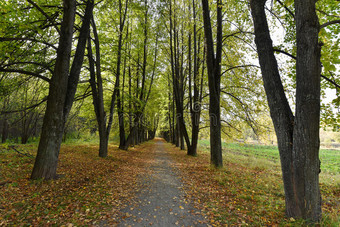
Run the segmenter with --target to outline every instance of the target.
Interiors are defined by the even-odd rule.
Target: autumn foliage
[[[34,159],[30,156],[37,148],[32,145],[25,145],[13,147],[1,146],[0,159],[1,163],[0,182],[0,225],[29,225],[38,226],[65,225],[71,226],[116,225],[125,214],[121,210],[132,205],[135,197],[143,187],[138,180],[142,177],[151,173],[149,166],[153,161],[155,153],[155,141],[150,141],[125,151],[118,149],[116,145],[109,145],[109,156],[105,159],[97,157],[98,146],[92,145],[63,145],[61,151],[58,172],[62,178],[54,181],[30,181],[29,178]],[[181,179],[184,186],[183,190],[186,196],[186,201],[199,211],[209,222],[211,226],[300,226],[304,224],[303,220],[286,219],[284,212],[284,196],[281,178],[280,170],[276,168],[267,168],[259,166],[249,166],[229,160],[225,154],[224,169],[210,168],[209,153],[200,151],[198,157],[189,156],[183,151],[167,143],[164,150],[171,159],[173,169]],[[336,226],[338,221],[340,189],[335,185],[321,184],[324,217],[322,222],[322,226]]]
[[[131,152],[122,151],[111,145],[109,149],[110,154],[108,158],[104,159],[98,157],[98,146],[86,145],[78,145],[76,146],[66,145],[61,148],[59,167],[58,171],[62,178],[55,181],[30,181],[29,178],[32,168],[34,159],[29,157],[20,155],[14,151],[1,148],[0,158],[2,166],[0,180],[2,182],[0,194],[0,225],[32,225],[37,226],[59,224],[87,225],[103,223],[106,224],[114,224],[119,214],[119,210],[125,207],[133,196],[135,190],[137,190],[136,180],[138,175],[145,173],[144,163],[145,157],[141,159],[141,155],[147,156],[147,152],[143,152],[143,145],[136,149],[131,149]],[[17,149],[24,149],[32,154],[36,147],[28,146],[24,146]]]

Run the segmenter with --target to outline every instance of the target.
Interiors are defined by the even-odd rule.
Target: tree
[[[94,3],[93,0],[88,0],[86,6],[83,22],[81,27],[75,56],[70,71],[69,69],[70,63],[73,32],[76,9],[76,4],[75,0],[70,1],[64,1],[64,14],[61,29],[56,61],[55,66],[54,73],[50,82],[49,93],[46,110],[43,122],[42,130],[37,154],[31,177],[31,179],[54,179],[58,177],[56,173],[59,153],[61,143],[66,120],[71,108],[76,91],[81,67],[83,62],[86,43],[88,36],[90,23],[92,16],[92,12]]]
[[[94,18],[92,18],[92,25],[94,38],[95,50],[95,61],[92,51],[91,41],[92,42],[91,36],[89,36],[87,45],[88,49],[89,68],[90,74],[90,79],[89,81],[91,86],[93,103],[94,109],[96,116],[97,123],[99,134],[99,157],[107,157],[108,151],[108,146],[109,136],[112,124],[107,124],[107,119],[104,107],[103,81],[101,73],[101,57],[100,52],[99,39],[95,22]],[[110,111],[110,115],[114,113]]]
[[[295,1],[296,41],[297,48],[296,65],[296,96],[295,117],[293,114],[284,91],[276,59],[274,55],[274,51],[265,12],[265,6],[266,0],[251,0],[250,3],[255,32],[255,38],[263,80],[271,115],[277,136],[280,155],[285,194],[286,210],[287,217],[303,218],[315,222],[321,219],[321,198],[319,186],[319,174],[320,170],[319,151],[320,96],[320,75],[321,71],[320,56],[321,46],[318,42],[318,35],[320,27],[316,13],[315,5],[315,1],[311,0],[307,0]]]
[[[107,157],[108,153],[108,147],[109,137],[113,121],[113,117],[116,100],[117,98],[117,105],[119,118],[123,117],[121,111],[120,90],[120,78],[121,60],[123,41],[123,34],[124,26],[127,14],[128,4],[128,0],[125,3],[124,12],[122,12],[122,1],[120,0],[119,3],[119,16],[120,20],[119,23],[118,40],[117,63],[114,89],[111,96],[110,108],[109,112],[109,116],[108,122],[105,111],[104,104],[104,98],[103,81],[101,73],[101,55],[99,38],[96,25],[94,18],[92,18],[92,24],[95,48],[95,61],[93,56],[91,44],[91,37],[89,37],[88,44],[88,54],[90,74],[90,86],[91,84],[93,103],[98,127],[100,143],[99,148],[99,157]],[[124,124],[119,121],[119,129],[122,134],[122,127],[124,130]],[[124,134],[121,138],[125,138]]]
[[[209,94],[209,107],[210,129],[210,142],[211,164],[218,168],[223,166],[222,154],[221,133],[220,98],[220,84],[221,76],[222,42],[222,0],[216,0],[216,24],[217,28],[216,35],[216,53],[214,46],[213,32],[211,24],[209,1],[207,0],[202,0],[204,30],[206,46],[206,59],[208,72]]]

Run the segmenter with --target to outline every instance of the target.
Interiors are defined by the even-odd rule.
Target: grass
[[[279,152],[277,146],[258,145],[241,143],[223,143],[223,153],[225,157],[241,164],[248,166],[263,168],[273,168],[279,170],[280,168],[280,163]],[[319,155],[321,163],[320,183],[340,184],[340,150],[320,149]],[[199,145],[200,149],[204,152],[208,152],[209,148],[209,141],[205,140],[200,140]]]
[[[232,225],[251,226],[304,226],[308,224],[301,220],[287,219],[284,215],[285,205],[278,149],[274,146],[267,146],[240,144],[235,143],[229,144],[223,144],[224,168],[217,170],[210,167],[208,150],[209,146],[209,141],[200,141],[199,145],[200,149],[198,157],[187,157],[184,152],[172,147],[173,151],[173,156],[177,161],[177,168],[181,169],[182,180],[185,182],[187,195],[194,201],[201,201],[194,203],[196,207],[205,211],[208,216],[213,220],[216,226]],[[340,206],[339,198],[340,194],[338,165],[339,163],[339,151],[322,150],[320,155],[323,166],[320,185],[323,201],[322,207],[323,213],[323,218],[320,224],[322,226],[339,226],[340,222],[339,218]]]

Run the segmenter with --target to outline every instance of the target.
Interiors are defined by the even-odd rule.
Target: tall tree
[[[101,73],[101,62],[100,43],[94,18],[92,19],[93,41],[95,45],[95,58],[94,58],[91,44],[92,40],[90,34],[89,36],[87,45],[88,47],[88,53],[90,76],[90,82],[92,93],[93,103],[97,121],[98,127],[100,144],[99,145],[99,157],[106,157],[108,153],[108,146],[111,124],[107,124],[107,118],[104,107],[104,98],[103,85],[103,81]],[[110,115],[114,115],[110,111]]]
[[[122,86],[120,85],[121,69],[122,50],[123,44],[123,33],[127,14],[128,6],[128,0],[126,0],[125,5],[123,10],[122,0],[119,0],[119,27],[118,32],[119,30],[118,39],[118,44],[117,49],[118,47],[117,56],[116,78],[116,83],[118,88],[117,93],[117,109],[119,125],[119,135],[120,139],[119,148],[123,148],[125,145],[126,140],[125,135],[125,128],[123,107],[124,105],[123,95],[124,85]],[[124,83],[124,77],[123,79],[123,85]]]
[[[209,107],[210,129],[210,142],[211,164],[216,167],[223,167],[222,153],[221,134],[220,97],[221,66],[222,54],[222,10],[223,6],[222,4],[222,0],[216,0],[216,50],[214,47],[213,31],[211,23],[209,0],[202,0],[203,17],[206,48],[206,58],[208,74],[209,94]]]
[[[197,30],[197,15],[196,4],[198,3],[194,0],[192,2],[192,10],[193,26],[192,30],[193,31],[189,31],[188,49],[189,77],[189,104],[191,119],[191,146],[189,150],[188,148],[187,154],[193,156],[197,156],[197,147],[199,135],[201,109],[203,82],[203,74],[200,79],[199,73],[200,63],[201,36],[199,35],[197,36],[198,31]],[[192,45],[193,45],[193,62],[191,60],[192,52],[191,54]],[[191,42],[191,32],[193,33],[193,44]],[[193,63],[193,71],[191,67]],[[204,65],[202,68],[204,73]],[[189,11],[191,8],[189,4]]]
[[[68,1],[64,0],[64,13],[59,42],[59,46],[57,52],[57,57],[55,65],[54,73],[50,82],[49,93],[46,110],[43,122],[42,130],[37,154],[31,177],[31,179],[54,179],[58,177],[56,172],[57,168],[59,152],[66,120],[71,108],[76,91],[80,72],[82,65],[87,41],[94,2],[91,0],[87,1],[83,22],[81,27],[75,56],[70,70],[69,70],[71,55],[71,51],[76,8],[76,4],[75,0]]]
[[[296,67],[296,96],[295,117],[293,114],[285,94],[280,76],[267,21],[265,10],[265,6],[266,0],[251,0],[250,2],[255,31],[255,38],[263,80],[271,115],[277,136],[280,155],[285,194],[286,210],[286,215],[290,217],[303,218],[315,222],[321,219],[321,198],[319,186],[319,173],[320,169],[319,152],[320,93],[320,74],[321,70],[320,57],[321,46],[318,42],[319,24],[315,6],[316,0],[303,0],[295,1],[296,41],[297,48]]]
[[[143,21],[141,22],[142,34],[143,40],[141,41],[142,45],[142,62],[140,65],[140,49],[137,48],[137,55],[135,75],[136,80],[134,85],[136,86],[134,90],[136,94],[132,95],[131,67],[129,67],[129,92],[130,100],[133,96],[134,104],[133,106],[131,102],[129,105],[130,110],[129,111],[130,131],[128,137],[121,138],[121,144],[120,148],[127,150],[131,143],[138,144],[148,139],[147,135],[148,131],[146,126],[147,120],[149,116],[145,116],[146,112],[145,111],[150,95],[152,88],[157,66],[158,46],[158,35],[156,35],[154,46],[154,54],[153,65],[150,65],[148,60],[149,50],[153,46],[150,42],[150,37],[152,33],[149,27],[153,25],[153,23],[149,21],[151,17],[150,12],[154,9],[149,5],[147,0],[144,0],[142,7],[141,6]],[[147,69],[152,68],[151,74]],[[120,135],[125,135],[125,133],[120,132]],[[120,120],[123,121],[123,113]],[[156,27],[155,35],[158,30]],[[121,130],[125,130],[122,126]],[[129,46],[129,53],[131,51]],[[131,35],[129,38],[131,39]]]

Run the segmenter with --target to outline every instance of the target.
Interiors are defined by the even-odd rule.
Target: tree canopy
[[[316,2],[312,0],[295,1],[291,0],[268,1],[264,0],[236,1],[180,0],[73,0],[69,1],[43,0],[28,0],[24,1],[6,0],[0,2],[0,118],[2,143],[10,139],[24,143],[33,140],[40,140],[35,166],[31,178],[55,179],[61,140],[100,136],[99,157],[106,157],[109,140],[119,141],[119,147],[126,150],[130,147],[160,135],[193,156],[197,156],[197,141],[201,138],[210,138],[211,150],[211,165],[222,168],[222,140],[243,140],[250,135],[256,140],[266,141],[275,130],[278,140],[284,177],[286,197],[290,200],[306,195],[291,193],[292,185],[305,189],[310,182],[308,176],[302,176],[305,185],[290,181],[292,176],[301,177],[301,165],[308,162],[309,150],[313,150],[314,192],[318,191],[318,174],[319,126],[339,129],[339,68],[340,12],[339,1],[321,0]],[[314,209],[313,214],[301,203],[286,202],[288,215],[318,220],[321,214]],[[331,102],[322,101],[329,97],[330,90],[337,90]],[[294,173],[285,172],[290,165],[297,167]],[[309,14],[301,11],[305,6],[310,10]],[[293,205],[301,210],[288,210]],[[299,161],[301,155],[307,159]]]

